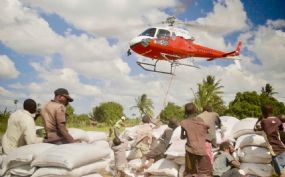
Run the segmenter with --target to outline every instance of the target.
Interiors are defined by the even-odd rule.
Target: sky
[[[114,101],[121,104],[124,108],[124,113],[129,117],[138,115],[137,111],[130,108],[136,104],[135,100],[144,93],[153,100],[156,116],[168,101],[181,106],[194,99],[193,92],[197,92],[197,85],[208,75],[213,75],[224,87],[222,97],[226,104],[233,100],[237,92],[250,91],[255,91],[259,92],[266,83],[270,83],[278,94],[275,95],[278,100],[285,101],[285,69],[284,57],[285,53],[285,3],[281,0],[270,1],[264,0],[255,1],[241,0],[143,0],[138,1],[128,0],[30,0],[0,0],[0,112],[6,108],[11,111],[22,106],[24,99],[31,98],[42,105],[54,98],[53,91],[62,87],[68,89],[74,100],[71,104],[78,114],[91,112],[92,108],[103,102]],[[242,40],[241,58],[240,67],[233,62],[216,60],[209,62],[202,59],[188,59],[184,62],[193,62],[202,68],[198,69],[181,66],[176,68],[174,76],[143,71],[136,63],[137,60],[151,62],[151,60],[135,54],[127,56],[130,40],[152,25],[157,24],[174,14],[178,20],[196,23],[206,26],[205,29],[184,27],[195,37],[195,43],[223,51],[231,51],[236,48],[237,41]],[[18,100],[18,104],[14,105],[14,100]],[[167,64],[162,62],[163,69]]]

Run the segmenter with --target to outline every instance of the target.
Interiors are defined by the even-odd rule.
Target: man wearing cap
[[[44,107],[41,112],[42,118],[43,116],[45,126],[46,134],[46,142],[56,144],[72,143],[76,142],[68,132],[67,128],[66,127],[66,107],[68,103],[73,101],[73,100],[69,95],[69,91],[63,88],[60,88],[54,91],[55,96],[53,100],[49,101]]]

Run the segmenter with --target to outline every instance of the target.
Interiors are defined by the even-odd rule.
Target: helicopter
[[[200,67],[190,64],[186,64],[182,63],[178,60],[189,58],[194,58],[198,57],[200,58],[204,58],[208,61],[219,59],[240,60],[239,56],[242,43],[243,42],[239,41],[235,50],[230,52],[225,52],[214,49],[194,43],[194,37],[190,35],[189,31],[173,26],[177,19],[174,17],[168,17],[163,23],[169,24],[167,26],[151,27],[147,29],[138,36],[134,38],[130,41],[130,48],[128,51],[128,55],[131,55],[131,51],[142,56],[155,60],[155,64],[151,63],[137,61],[137,64],[145,70],[148,71],[161,73],[166,74],[173,74],[173,67],[181,65],[198,68]],[[170,71],[162,71],[157,69],[157,63],[162,60],[170,62]]]

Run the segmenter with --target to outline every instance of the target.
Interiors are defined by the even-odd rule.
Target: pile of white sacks
[[[79,129],[72,128],[68,130],[74,138],[82,141],[82,143],[67,144],[61,145],[55,145],[46,143],[34,144],[21,147],[10,153],[5,156],[1,156],[0,161],[1,168],[0,169],[0,176],[9,177],[17,176],[46,177],[50,176],[55,177],[59,176],[72,177],[102,177],[98,172],[107,171],[110,162],[113,158],[111,155],[113,154],[107,141],[107,134],[100,132],[86,132]]]
[[[267,148],[267,144],[265,139],[261,132],[257,132],[253,131],[253,129],[257,121],[256,117],[243,119],[236,124],[235,125],[232,130],[232,137],[235,141],[236,156],[240,159],[241,164],[240,171],[243,174],[248,174],[265,177],[269,177],[272,176],[273,170],[271,164],[271,155],[269,149]]]
[[[46,144],[44,143],[25,146],[19,148],[5,157],[0,157],[0,165],[2,162],[2,169],[0,169],[0,176],[8,177],[17,176],[48,177],[46,176],[91,177],[100,177],[102,172],[107,173],[114,174],[114,160],[113,153],[108,142],[106,133],[98,132],[88,132],[78,129],[72,128],[68,130],[74,138],[83,141],[82,143],[60,145]],[[236,153],[236,157],[240,159],[241,163],[241,173],[254,176],[270,177],[274,170],[270,164],[271,158],[264,138],[260,132],[254,132],[253,129],[257,119],[255,118],[248,118],[241,120],[224,115],[221,119],[223,125],[222,129],[216,131],[218,143],[228,140],[235,143]],[[175,129],[170,142],[171,144],[165,154],[167,157],[156,162],[148,169],[144,171],[154,177],[183,177],[183,173],[185,168],[185,146],[186,140],[180,140],[181,126]],[[126,128],[121,135],[121,139],[129,141],[129,147],[126,153],[128,160],[128,169],[125,171],[128,177],[138,177],[143,176],[135,173],[136,169],[143,163],[141,157],[137,158],[132,154],[133,146],[131,146],[136,138],[136,133],[138,126]],[[152,135],[158,140],[168,125],[163,125],[158,128],[153,130]],[[223,140],[220,135],[222,130],[224,134]]]
[[[221,119],[223,125],[222,130],[217,130],[216,132],[218,141],[218,143],[225,141],[230,141],[235,144],[236,152],[235,156],[241,161],[241,167],[240,172],[245,175],[268,177],[273,175],[273,169],[270,163],[271,161],[271,157],[264,138],[261,134],[261,132],[254,132],[253,128],[257,120],[256,118],[248,118],[240,120],[233,117],[226,116],[222,116]],[[158,161],[146,171],[156,176],[164,176],[179,177],[183,177],[183,173],[185,168],[185,146],[186,140],[180,140],[181,127],[178,127],[174,132],[171,139],[171,144],[165,154],[167,158]],[[224,135],[223,140],[221,137],[221,131],[223,131]],[[217,152],[215,150],[214,154]]]

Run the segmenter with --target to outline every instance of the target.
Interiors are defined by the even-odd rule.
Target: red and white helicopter
[[[237,57],[240,53],[241,41],[239,41],[235,50],[230,52],[225,52],[217,50],[200,45],[193,43],[194,39],[189,32],[183,29],[179,28],[173,26],[175,22],[175,17],[170,17],[163,23],[168,23],[168,26],[162,27],[152,27],[147,29],[142,33],[138,36],[134,38],[130,41],[130,49],[136,53],[145,57],[151,58],[152,60],[156,60],[154,64],[150,63],[141,62],[137,61],[137,64],[145,70],[153,72],[157,72],[167,74],[173,74],[173,67],[175,66],[184,65],[199,68],[199,67],[193,65],[180,63],[178,60],[192,57],[196,57],[207,58],[207,61],[218,59],[241,60]],[[157,63],[161,60],[165,60],[170,62],[171,68],[170,72],[161,71],[156,69]],[[128,55],[130,55],[132,51],[128,50]]]

